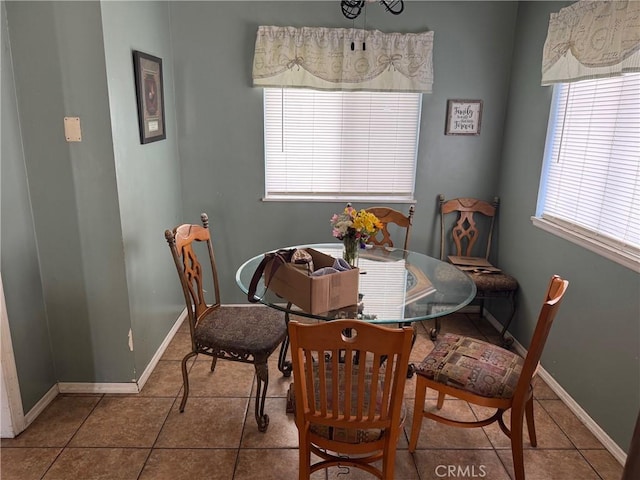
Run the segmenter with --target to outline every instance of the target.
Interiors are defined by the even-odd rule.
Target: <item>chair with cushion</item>
[[[390,228],[405,229],[405,237],[402,249],[407,250],[409,243],[410,232],[412,224],[412,220],[414,213],[414,206],[411,204],[408,215],[394,209],[386,207],[372,207],[365,210],[374,214],[380,221],[383,225],[382,230],[378,231],[375,236],[370,237],[368,243],[376,245],[384,245],[390,247],[394,247],[394,243],[391,238]]]
[[[491,264],[490,257],[500,198],[495,197],[492,203],[473,198],[457,198],[446,201],[444,195],[440,194],[438,198],[440,217],[440,258],[444,261],[448,260],[467,273],[475,283],[477,290],[475,299],[480,301],[480,315],[483,315],[485,299],[496,298],[504,298],[508,300],[510,308],[509,314],[501,332],[503,346],[508,346],[514,340],[505,336],[516,310],[516,293],[519,285],[515,278]],[[440,317],[435,318],[435,327],[430,332],[432,340],[436,339],[440,329]]]
[[[264,307],[221,307],[217,269],[209,230],[207,214],[201,214],[202,226],[187,224],[165,231],[165,237],[168,243],[177,269],[186,303],[186,308],[191,337],[191,351],[182,359],[183,391],[180,412],[184,411],[189,392],[187,361],[200,353],[212,357],[211,369],[213,373],[218,358],[235,361],[254,364],[257,381],[255,408],[255,417],[260,431],[266,431],[269,421],[269,416],[263,412],[268,382],[268,371],[267,360],[272,353],[285,339],[287,332],[284,316],[275,310]],[[213,282],[213,303],[207,304],[204,270],[195,253],[198,248],[207,249]]]
[[[452,426],[467,428],[482,427],[497,421],[501,429],[510,439],[516,480],[524,480],[523,441],[523,422],[526,417],[530,442],[533,447],[537,445],[534,421],[532,380],[536,372],[546,340],[569,282],[554,274],[550,281],[527,354],[524,359],[507,349],[472,338],[446,333],[437,341],[434,350],[414,369],[417,375],[413,422],[410,437],[409,452],[415,452],[423,417]],[[432,388],[438,392],[437,409],[442,409],[446,394],[482,407],[496,408],[496,412],[489,418],[472,422],[455,420],[425,410],[426,388]],[[505,424],[503,414],[511,409],[510,427]]]
[[[412,338],[412,328],[393,329],[356,320],[337,320],[311,325],[290,321],[289,328],[294,379],[295,420],[299,435],[299,479],[309,479],[312,472],[334,466],[359,468],[383,479],[393,479],[396,448],[404,420],[403,394]],[[311,452],[323,460],[311,465]],[[372,464],[381,460],[382,469]]]

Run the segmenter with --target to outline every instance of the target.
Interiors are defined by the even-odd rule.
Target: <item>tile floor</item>
[[[258,432],[253,414],[253,369],[251,365],[220,361],[214,374],[210,373],[208,358],[198,358],[190,364],[191,393],[184,413],[177,412],[182,388],[180,361],[190,344],[187,327],[182,325],[141,393],[136,395],[59,395],[27,430],[14,439],[2,439],[0,477],[4,480],[175,480],[205,478],[215,480],[285,480],[297,478],[297,433],[292,415],[285,413],[286,394],[290,381],[278,374],[275,355],[270,366],[271,379],[266,407],[271,420],[267,433]],[[454,478],[512,479],[512,463],[508,440],[495,424],[481,429],[455,429],[424,419],[416,454],[408,453],[408,426],[399,444],[395,479],[400,480]],[[535,388],[535,412],[539,447],[532,449],[525,434],[525,463],[527,480],[620,479],[623,468],[544,383],[538,379]],[[497,341],[497,332],[486,322],[478,321],[477,314],[458,314],[446,320],[446,330]],[[417,325],[418,337],[411,356],[417,362],[433,348],[428,333],[432,323]],[[360,471],[334,468],[314,474],[314,479],[364,479],[373,477]],[[465,401],[446,400],[444,410],[473,420],[483,409],[469,406]],[[415,380],[408,380],[406,388],[409,411],[407,426],[411,424]]]

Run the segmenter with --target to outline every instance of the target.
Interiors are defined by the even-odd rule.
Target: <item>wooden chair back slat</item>
[[[320,324],[306,325],[291,320],[289,327],[294,376],[296,424],[300,432],[302,445],[308,440],[308,426],[314,424],[335,428],[362,429],[383,429],[388,438],[374,442],[373,448],[378,452],[386,442],[396,442],[400,429],[400,415],[413,333],[411,327],[389,328],[366,323],[358,320],[336,320]],[[337,450],[339,442],[332,440],[323,447],[342,454],[362,453],[366,445],[345,443]],[[314,443],[322,440],[314,436]]]
[[[448,253],[460,256],[472,256],[489,258],[499,203],[499,198],[495,196],[492,203],[479,199],[464,197],[446,201],[441,193],[439,197],[441,232],[441,250],[440,257],[443,261],[447,257],[446,215],[456,213],[457,217],[451,229],[451,236],[454,246],[454,251]],[[488,221],[488,227],[484,236],[479,225],[481,217],[486,217]],[[482,244],[477,243],[480,238],[484,239]]]
[[[408,216],[397,210],[387,207],[371,207],[366,209],[366,211],[374,214],[380,221],[383,225],[383,229],[369,239],[369,243],[374,245],[383,246],[394,247],[394,243],[391,237],[391,233],[389,229],[390,224],[394,224],[398,227],[405,230],[405,237],[402,249],[407,250],[409,245],[410,234],[415,207],[411,205]]]

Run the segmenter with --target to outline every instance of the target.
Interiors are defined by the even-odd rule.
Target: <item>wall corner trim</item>
[[[59,392],[58,384],[54,384],[45,394],[25,415],[25,428],[29,426],[46,407],[55,399]]]

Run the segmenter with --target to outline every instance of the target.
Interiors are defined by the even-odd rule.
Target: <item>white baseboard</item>
[[[64,394],[133,394],[140,393],[137,384],[133,382],[129,383],[109,383],[73,382],[59,382],[58,385],[59,393]]]
[[[624,466],[628,455],[613,440],[588,414],[562,387],[549,372],[548,372],[540,365],[537,373],[547,384],[550,388],[580,420],[585,426],[603,445],[620,464]],[[498,331],[502,330],[503,326],[490,312],[485,309],[484,316]],[[513,346],[517,353],[522,356],[526,356],[527,350],[514,338]]]
[[[622,466],[626,463],[627,455],[582,408],[558,383],[548,372],[541,367],[537,373],[568,407],[582,422],[586,427],[603,445]]]
[[[125,383],[84,383],[60,382],[56,385],[57,390],[56,394],[47,401],[43,408],[49,404],[58,393],[85,394],[135,394],[140,392],[152,373],[173,338],[187,316],[186,307],[180,314],[172,327],[145,369],[137,382]],[[257,305],[251,304],[230,304],[224,306],[233,306],[252,307]],[[39,405],[45,397],[37,404]]]
[[[25,414],[25,428],[29,426],[46,407],[55,399],[59,392],[57,384],[54,384],[46,394]]]
[[[179,316],[171,329],[149,363],[138,381],[129,383],[104,383],[82,382],[59,382],[50,389],[25,416],[26,428],[56,397],[59,393],[64,394],[135,394],[139,393],[153,371],[158,362],[184,320],[186,316],[186,309],[184,309]]]
[[[186,307],[181,313],[161,344],[149,363],[138,380],[137,383],[138,391],[141,391],[144,386],[173,338],[187,316]]]

